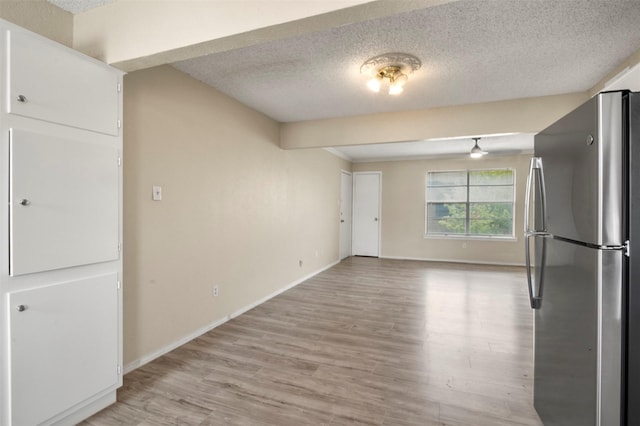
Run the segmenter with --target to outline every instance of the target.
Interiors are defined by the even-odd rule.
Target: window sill
[[[434,234],[425,234],[424,239],[456,240],[473,241],[481,241],[504,242],[516,242],[519,240],[514,236],[478,236],[462,235],[458,235],[450,234],[452,235],[440,234],[442,235]]]

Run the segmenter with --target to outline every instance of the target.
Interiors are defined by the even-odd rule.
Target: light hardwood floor
[[[126,375],[116,403],[81,424],[85,425],[326,425],[469,426],[542,425],[532,407],[532,313],[528,306],[524,269],[354,257],[347,260],[154,361]]]

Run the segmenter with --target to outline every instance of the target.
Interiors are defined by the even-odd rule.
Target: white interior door
[[[351,256],[352,225],[353,181],[351,173],[343,171],[341,174],[341,188],[340,211],[340,260],[345,258]]]
[[[382,176],[381,172],[355,172],[353,176],[353,228],[352,251],[353,255],[368,256],[379,256],[380,252],[380,220],[381,180]]]

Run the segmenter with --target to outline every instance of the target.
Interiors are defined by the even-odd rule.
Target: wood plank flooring
[[[277,425],[492,426],[521,425],[542,426],[532,406],[532,314],[529,310],[523,269],[353,257],[152,362],[126,375],[116,403],[81,424],[85,425]]]

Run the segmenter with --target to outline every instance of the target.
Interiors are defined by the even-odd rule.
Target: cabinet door
[[[118,151],[114,147],[88,142],[54,137],[19,129],[10,129],[10,270],[11,276],[115,260],[119,258],[119,186]]]
[[[7,95],[7,105],[9,113],[114,135],[118,134],[118,115],[119,99],[118,88],[119,76],[115,71],[62,47],[54,48],[50,44],[32,35],[11,31],[9,35],[8,64],[9,81]]]
[[[113,273],[9,294],[10,319],[11,425],[36,425],[101,392],[117,386],[119,380],[118,369],[119,334],[117,274]]]

